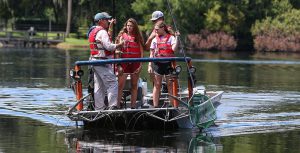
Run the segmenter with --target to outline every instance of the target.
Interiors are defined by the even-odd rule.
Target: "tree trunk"
[[[72,8],[72,0],[68,0],[68,7],[67,18],[66,33],[66,37],[69,37],[71,22]]]

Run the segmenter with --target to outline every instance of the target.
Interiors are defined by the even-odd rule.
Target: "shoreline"
[[[61,49],[89,49],[89,46],[87,45],[73,45],[68,43],[62,42],[64,43],[60,43],[55,46],[56,48]]]
[[[55,45],[48,45],[50,46],[45,48],[54,48],[66,50],[75,49],[84,50],[89,49],[89,45],[85,44],[72,44],[64,42],[62,42]],[[300,53],[299,51],[260,51],[258,52],[262,52],[267,53],[265,52],[272,53]],[[192,49],[191,48],[185,51],[191,53],[195,53],[202,54],[204,52],[215,52],[213,51],[206,51],[195,49],[192,51],[191,51]],[[0,44],[0,48],[6,48],[15,47],[15,46],[11,44],[7,45],[4,45],[1,41]],[[227,52],[237,52],[235,51],[224,51]],[[247,52],[257,52],[255,51],[244,51]],[[44,48],[46,47],[41,47]],[[25,46],[24,48],[26,48]],[[34,46],[33,48],[35,48]]]
[[[73,45],[68,43],[62,42],[64,43],[59,43],[56,45],[49,45],[48,49],[49,48],[54,48],[67,50],[65,49],[89,49],[89,46],[87,45]],[[0,48],[5,48],[14,47],[16,46],[9,44],[11,45],[4,45],[4,44],[0,42]]]

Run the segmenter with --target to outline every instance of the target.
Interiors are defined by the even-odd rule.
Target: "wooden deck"
[[[61,42],[64,42],[65,40],[65,32],[54,32],[56,31],[48,32],[36,32],[32,33],[27,31],[0,31],[0,43],[5,47],[36,47],[34,48],[43,47],[48,47],[52,45],[55,45]]]

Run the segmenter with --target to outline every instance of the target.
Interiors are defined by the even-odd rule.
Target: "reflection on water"
[[[71,148],[72,152],[89,152],[98,153],[110,151],[111,152],[146,152],[157,153],[161,152],[180,153],[187,153],[185,152],[194,153],[199,152],[212,153],[216,153],[217,151],[221,151],[222,148],[217,139],[208,134],[190,130],[183,130],[170,132],[166,131],[163,132],[159,131],[137,131],[133,132],[115,131],[103,131],[99,130],[91,131],[86,131],[78,129],[76,130],[68,131],[66,137],[68,144],[69,148]]]
[[[220,141],[223,147],[223,153],[245,153],[243,152],[250,153],[298,153],[300,148],[299,145],[299,139],[300,131],[298,130],[296,131],[285,131],[273,133],[264,133],[258,134],[244,135],[240,135],[228,137],[222,137]]]
[[[212,153],[221,152],[223,148],[221,147],[224,147],[220,144],[216,144],[219,143],[221,143],[216,141],[217,139],[216,137],[212,137],[212,136],[205,133],[200,133],[202,134],[198,134],[195,138],[194,136],[190,141],[188,151],[190,153],[198,153],[202,152],[207,153]]]
[[[88,52],[80,51],[68,51],[52,49],[12,49],[5,48],[0,50],[0,103],[0,152],[76,152],[76,143],[81,152],[90,152],[98,150],[104,152],[109,149],[114,149],[120,152],[215,152],[233,153],[248,152],[254,153],[263,152],[291,153],[300,151],[299,131],[300,127],[300,81],[299,77],[300,73],[299,54],[247,54],[231,52],[202,53],[193,57],[193,63],[197,68],[197,74],[198,85],[205,85],[208,90],[221,90],[225,91],[220,105],[217,109],[218,118],[215,125],[205,131],[206,135],[194,131],[190,132],[183,131],[163,132],[153,131],[135,132],[113,131],[97,131],[97,135],[90,131],[78,132],[78,130],[60,131],[53,129],[53,125],[62,129],[73,128],[75,123],[66,118],[64,114],[68,107],[75,103],[75,98],[72,91],[68,87],[70,83],[68,74],[75,61],[88,59]],[[148,77],[145,67],[142,72],[143,77]],[[66,132],[66,139],[57,133]],[[186,82],[185,78],[181,78],[181,82]],[[55,147],[60,148],[55,151]]]
[[[30,119],[22,117],[17,117],[2,115],[0,115],[0,152],[3,153],[43,153],[41,152],[48,153],[58,153],[67,152],[67,148],[64,141],[64,137],[63,133],[59,133],[57,128],[53,126],[49,125]]]
[[[62,88],[67,87],[69,83],[68,74],[69,74],[69,70],[74,62],[77,60],[82,60],[87,59],[88,54],[82,51],[81,52],[75,51],[76,52],[53,49],[25,49],[17,48],[19,49],[5,48],[0,48],[0,71],[1,69],[0,78],[0,87],[28,87],[49,88],[53,88],[57,87]]]
[[[300,78],[295,76],[300,76],[300,64],[253,64],[231,63],[199,62],[194,62],[194,65],[198,68],[197,73],[198,83],[208,85],[227,86],[239,87],[251,89],[250,93],[262,90],[268,90],[272,91],[274,90],[285,91],[300,91]]]

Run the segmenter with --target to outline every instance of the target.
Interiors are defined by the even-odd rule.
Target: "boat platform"
[[[137,102],[137,109],[132,109],[125,106],[130,105],[125,102],[128,101],[126,96],[123,109],[94,110],[94,102],[91,94],[84,96],[82,94],[82,88],[81,77],[83,73],[80,66],[89,65],[96,65],[111,64],[131,62],[144,62],[167,61],[176,62],[174,61],[188,62],[188,67],[192,70],[191,58],[170,57],[172,58],[145,58],[115,59],[91,61],[76,61],[74,70],[70,70],[70,75],[73,81],[72,86],[76,96],[77,102],[68,110],[66,114],[72,121],[83,122],[84,128],[102,128],[127,130],[136,129],[166,129],[189,128],[195,128],[204,129],[212,125],[216,117],[216,112],[215,108],[221,99],[223,91],[206,91],[205,88],[193,87],[193,83],[195,78],[194,74],[195,70],[188,75],[188,88],[185,90],[178,88],[178,76],[181,71],[175,71],[174,75],[172,95],[162,92],[160,98],[159,97],[160,104],[158,108],[153,108],[151,104],[153,100],[152,93],[148,93],[147,90],[143,91],[145,82],[138,83],[138,97],[142,97]],[[174,71],[179,69],[174,67]]]

